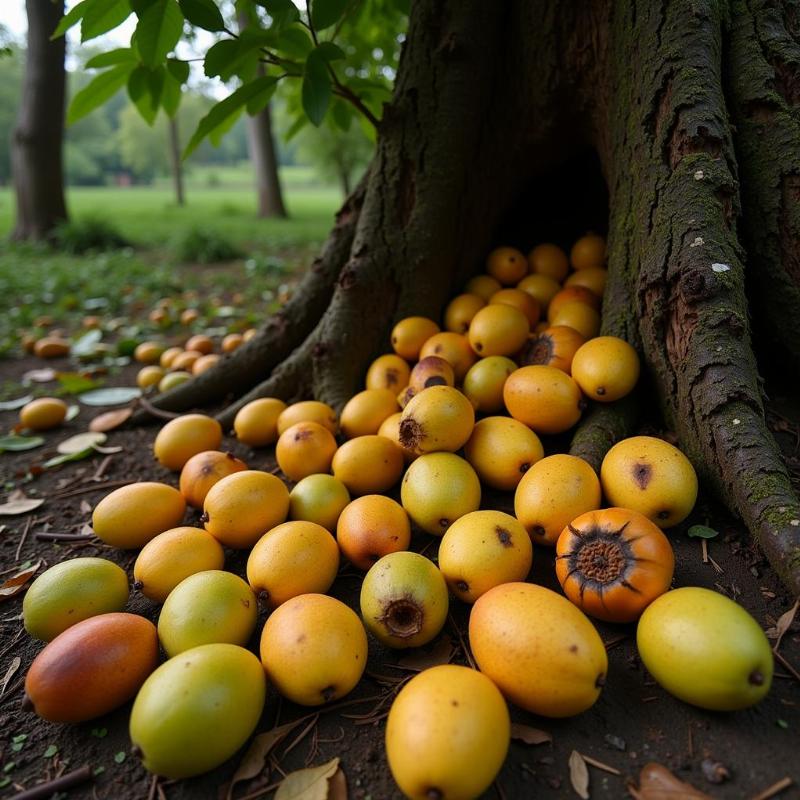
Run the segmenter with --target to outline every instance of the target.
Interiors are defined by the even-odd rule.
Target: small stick
[[[793,779],[787,776],[772,785],[757,795],[752,798],[752,800],[768,800],[794,784]]]
[[[137,402],[145,411],[153,416],[161,419],[170,420],[182,415],[178,412],[171,412],[160,409],[151,404],[151,403],[142,396],[137,398]]]
[[[135,481],[128,480],[120,480],[116,481],[110,481],[105,483],[82,487],[68,492],[53,495],[54,499],[60,500],[86,493],[110,489],[118,488],[129,485]]]
[[[15,554],[15,561],[19,560],[21,550],[27,538],[30,529],[32,525],[36,518],[34,517],[27,520],[26,524],[19,542]]]
[[[87,765],[51,781],[44,782],[13,796],[13,800],[38,800],[41,798],[49,798],[54,794],[61,791],[67,790],[84,782],[92,778],[92,769]]]
[[[604,642],[605,649],[608,650],[619,644],[629,638],[629,634],[623,634]]]
[[[706,538],[701,538],[702,556],[703,563],[706,564],[709,562],[709,558],[707,542]]]
[[[158,782],[158,775],[153,775],[148,795],[148,800],[155,800],[156,790]]]
[[[34,535],[37,540],[48,541],[87,541],[95,538],[95,534],[80,534],[60,533],[38,532],[34,534]]]
[[[97,468],[94,474],[88,479],[94,482],[99,482],[103,478],[106,471],[113,457],[112,455],[107,455],[102,461]]]
[[[618,776],[622,774],[621,771],[582,753],[580,754],[586,763],[596,768],[614,775]]]
[[[800,674],[779,652],[773,651],[774,658],[780,662],[783,667],[789,671],[796,680],[800,681]]]

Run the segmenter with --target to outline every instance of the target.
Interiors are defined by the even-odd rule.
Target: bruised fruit
[[[184,498],[177,489],[163,483],[151,482],[138,482],[116,489],[104,497],[93,510],[92,526],[96,535],[107,544],[124,549],[140,548],[161,532],[177,526],[183,518],[186,506]]]
[[[504,409],[503,396],[503,387],[508,376],[517,369],[517,365],[509,358],[502,356],[490,356],[480,360],[470,368],[464,379],[463,386],[463,392],[473,405],[476,411],[483,413],[495,413]]]
[[[577,422],[581,415],[584,402],[579,387],[571,377],[555,366],[525,366],[515,371],[507,380],[504,386],[504,402],[511,416],[527,425],[538,433],[551,434],[560,433],[569,429]]]
[[[326,404],[318,401],[302,401],[288,406],[280,413],[277,422],[277,432],[278,436],[293,425],[299,422],[315,422],[325,427],[335,435],[338,430],[338,420],[335,410]]]
[[[145,682],[135,700],[130,719],[130,738],[146,769],[157,775],[172,779],[186,778],[211,770],[231,757],[249,738],[261,717],[266,694],[266,681],[262,666],[252,653],[241,647],[229,644],[208,644],[189,650],[162,664]]]
[[[23,406],[19,413],[19,422],[22,427],[35,431],[42,431],[51,429],[58,426],[65,420],[68,410],[67,403],[57,398],[43,397],[34,400]]]
[[[454,454],[441,452],[423,455],[414,461],[407,470],[401,485],[401,500],[404,508],[415,523],[425,531],[440,537],[454,521],[465,514],[479,509],[481,492],[478,476],[468,462]]]
[[[650,603],[669,589],[674,569],[674,555],[668,539],[656,525],[639,513],[623,508],[611,508],[583,513],[567,525],[558,538],[556,553],[556,574],[567,598],[589,615],[608,622],[633,622]]]
[[[289,493],[283,482],[276,475],[256,470],[247,470],[232,474],[222,479],[209,490],[204,503],[204,513],[202,519],[208,532],[224,545],[239,549],[251,548],[266,531],[285,521],[289,507]]]
[[[511,247],[500,247],[491,251],[487,259],[486,268],[487,273],[505,286],[514,285],[520,281],[529,271],[529,267],[526,257],[518,250]]]
[[[520,366],[527,366],[539,365],[555,367],[570,375],[573,359],[575,354],[585,341],[584,337],[574,329],[566,326],[549,327],[529,338],[519,356]]]
[[[301,422],[292,426],[282,433],[277,443],[275,453],[278,465],[284,474],[292,481],[298,481],[314,473],[326,473],[330,470],[331,462],[337,449],[336,441],[332,433],[326,428],[314,422]]]
[[[305,521],[290,521],[271,529],[260,538],[249,555],[247,563],[247,579],[254,592],[271,608],[276,608],[293,597],[312,592],[324,593],[331,587],[339,567],[339,549],[331,532],[316,523]]]
[[[417,455],[401,445],[399,437],[400,433],[400,423],[402,416],[402,412],[397,412],[383,421],[377,435],[388,439],[392,442],[401,450],[405,462],[407,463],[413,460]]]
[[[340,420],[342,433],[349,439],[358,436],[371,435],[376,434],[383,421],[398,410],[397,393],[387,389],[367,389],[356,394],[347,402],[342,410]]]
[[[560,283],[566,277],[569,267],[568,260],[565,252],[557,245],[550,243],[543,243],[533,248],[528,255],[530,269],[532,273],[546,276]]]
[[[146,544],[139,554],[133,566],[134,587],[151,600],[163,603],[172,590],[183,580],[193,574],[209,570],[222,570],[224,563],[224,552],[218,541],[203,529],[189,526],[183,526],[164,531]]]
[[[470,279],[464,288],[464,292],[476,295],[484,299],[487,303],[492,295],[503,287],[498,280],[487,274],[480,274]]]
[[[538,436],[529,428],[517,420],[507,417],[496,416],[484,418],[476,424],[470,437],[464,447],[464,455],[484,484],[502,491],[513,491],[529,468],[544,457],[543,448]]]
[[[570,258],[572,266],[575,270],[603,267],[605,262],[606,254],[606,243],[604,238],[595,234],[587,234],[576,241],[571,249]]]
[[[477,358],[466,336],[451,332],[443,332],[433,336],[425,342],[420,352],[420,361],[430,356],[437,356],[448,362],[453,369],[456,383],[462,381],[470,367],[476,362]]]
[[[773,673],[773,657],[770,644],[757,621],[734,601],[717,592],[699,587],[684,587],[666,593],[652,602],[642,615],[637,628],[637,647],[643,663],[655,680],[670,693],[688,703],[710,710],[731,711],[749,707],[760,701],[769,691]]]
[[[609,450],[602,462],[600,476],[604,494],[612,505],[633,509],[643,514],[661,528],[669,528],[683,521],[689,514],[694,506],[698,491],[698,480],[691,462],[678,448],[658,438],[646,436],[638,436],[621,440]]]
[[[139,388],[145,389],[158,384],[164,377],[166,373],[162,367],[155,365],[148,365],[140,369],[136,377],[136,382]]]
[[[546,312],[552,298],[560,291],[561,287],[560,283],[547,275],[534,273],[529,275],[524,278],[517,284],[517,288],[526,292],[538,302],[542,315]]]
[[[580,301],[571,301],[562,305],[555,314],[548,313],[548,319],[552,327],[559,326],[566,326],[577,330],[585,339],[589,339],[597,335],[600,329],[600,315],[598,311],[585,303]]]
[[[411,396],[433,386],[455,386],[455,375],[452,367],[448,361],[437,356],[428,356],[417,363],[412,370],[409,379],[409,388],[413,391]]]
[[[101,716],[124,704],[134,696],[158,663],[158,641],[155,626],[142,616],[124,613],[106,613],[86,619],[70,627],[50,642],[33,661],[25,679],[26,698],[22,708],[29,704],[39,716],[51,722],[80,722]]]
[[[24,597],[22,610],[25,629],[32,637],[48,642],[70,627],[83,620],[100,614],[122,611],[128,601],[129,593],[128,579],[124,570],[114,563],[103,558],[86,557],[71,559],[55,564],[32,582]]]
[[[592,399],[602,402],[612,402],[622,398],[631,392],[637,383],[640,370],[639,359],[635,349],[627,342],[614,336],[602,336],[590,340],[581,346],[574,356],[571,371],[572,376],[586,395]]]
[[[352,495],[362,495],[387,491],[399,481],[404,467],[403,451],[387,438],[379,435],[368,435],[353,438],[343,444],[336,452],[332,461],[332,474],[341,481]]]
[[[463,334],[468,331],[471,321],[479,310],[486,306],[486,300],[478,295],[466,293],[456,296],[447,306],[444,313],[444,324],[447,331]]]
[[[336,535],[339,547],[343,555],[356,567],[366,571],[383,556],[389,553],[408,549],[411,536],[409,519],[404,509],[394,500],[383,495],[371,494],[359,498],[351,502],[342,512],[336,528]]]
[[[585,512],[599,509],[601,502],[600,481],[591,466],[581,458],[565,454],[555,454],[539,461],[528,470],[517,487],[514,500],[515,515],[527,530],[534,544],[555,545],[563,529],[574,519]]]
[[[539,303],[530,293],[518,288],[505,288],[495,293],[490,300],[490,304],[498,304],[511,306],[517,309],[523,313],[527,319],[530,327],[532,328],[539,322],[541,315],[541,308]]]
[[[517,308],[503,303],[492,303],[479,311],[470,324],[468,336],[471,347],[479,356],[508,356],[517,352],[523,345],[528,337],[530,326],[526,315]]]
[[[442,451],[454,452],[462,447],[469,437],[473,429],[475,416],[473,406],[463,393],[452,387],[444,386],[432,386],[415,395],[407,404],[402,413],[399,428],[399,438],[401,446],[417,454]]]
[[[147,341],[138,345],[135,349],[133,355],[135,361],[145,364],[157,364],[162,356],[164,349],[158,342]]]
[[[202,508],[206,495],[213,485],[226,476],[247,469],[247,465],[242,461],[229,453],[212,450],[199,453],[191,457],[186,463],[181,471],[179,483],[179,490],[189,505],[196,508]]]
[[[200,452],[219,449],[222,439],[222,427],[214,418],[201,414],[186,414],[169,421],[161,429],[157,435],[153,447],[155,456],[161,465],[173,471],[180,471],[190,458]]]
[[[389,389],[395,394],[408,384],[410,373],[410,368],[407,362],[399,356],[394,354],[389,354],[378,357],[369,367],[366,378],[366,389]]]
[[[278,437],[278,418],[287,407],[284,402],[276,398],[259,398],[248,403],[237,412],[233,423],[234,431],[239,441],[251,447],[261,447],[276,443]]]
[[[523,709],[543,716],[560,718],[576,715],[590,708],[598,698],[606,679],[608,660],[603,641],[589,619],[563,596],[543,587],[527,583],[506,583],[493,588],[478,598],[471,611],[469,623],[469,642],[478,667],[488,676],[508,699]]]
[[[256,597],[246,582],[233,573],[221,570],[209,570],[192,574],[179,583],[166,598],[158,620],[158,637],[169,658],[199,645],[215,643],[226,643],[244,646],[254,631],[257,619],[257,606]]]
[[[312,474],[298,482],[290,493],[290,503],[289,516],[291,520],[302,520],[316,523],[331,532],[335,531],[337,522],[341,513],[351,500],[347,487],[336,477],[326,474]]]
[[[447,586],[443,575],[433,562],[418,553],[405,551],[387,554],[378,560],[369,570],[363,580],[360,597],[361,614],[367,629],[386,646],[399,649],[421,646],[429,642],[439,634],[447,618],[449,603]]]
[[[393,349],[399,356],[407,361],[416,361],[419,357],[420,349],[427,339],[440,331],[438,324],[429,318],[416,316],[402,319],[393,328],[390,339]]]
[[[344,696],[356,686],[366,666],[367,654],[367,639],[365,630],[358,616],[345,604],[329,596],[320,594],[302,594],[284,603],[269,616],[263,629],[260,646],[261,659],[267,675],[281,694],[294,702],[308,706],[321,705]]]
[[[386,730],[386,753],[393,777],[405,795],[413,800],[460,799],[476,798],[487,790],[501,769],[510,745],[510,720],[507,706],[500,692],[488,678],[476,671],[462,666],[446,664],[427,669],[410,680],[399,692],[390,709]]]
[[[533,553],[531,541],[523,526],[513,517],[502,512],[488,510],[473,512],[462,517],[450,526],[440,543],[438,559],[440,569],[450,589],[457,598],[468,603],[473,603],[484,593],[495,586],[505,583],[525,580],[531,568]]]

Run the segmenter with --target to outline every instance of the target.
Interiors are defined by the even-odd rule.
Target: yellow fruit
[[[496,416],[484,418],[476,424],[470,437],[464,448],[465,457],[475,470],[481,481],[490,487],[504,491],[513,491],[530,467],[544,457],[544,451],[538,436],[529,428],[517,420],[507,417]]]
[[[178,371],[176,372],[169,373],[158,383],[158,392],[166,392],[191,379],[191,373],[184,371]]]
[[[589,339],[597,335],[600,329],[600,316],[599,312],[583,302],[577,300],[568,302],[561,306],[556,314],[547,313],[551,327],[560,326],[568,326],[578,331],[585,339]]]
[[[188,504],[193,507],[201,509],[208,491],[221,479],[236,472],[242,471],[248,468],[244,462],[229,453],[212,450],[199,453],[191,457],[186,463],[181,471],[179,482],[179,489]]]
[[[605,268],[599,267],[588,267],[575,272],[567,278],[564,284],[565,287],[576,286],[582,286],[588,289],[602,299],[607,282],[608,276],[608,272]]]
[[[586,395],[592,399],[602,402],[613,402],[629,394],[637,383],[640,371],[639,358],[634,348],[624,340],[613,336],[602,336],[589,340],[577,350],[573,359],[571,371],[572,376]]]
[[[512,306],[522,312],[527,318],[531,328],[538,324],[541,316],[541,307],[538,301],[529,293],[519,288],[505,288],[495,293],[490,300],[490,304],[499,304]]]
[[[278,465],[286,476],[293,481],[298,481],[314,473],[327,473],[330,469],[332,460],[337,449],[336,441],[332,433],[326,428],[314,422],[299,422],[283,432],[277,442],[275,454]]]
[[[390,553],[408,549],[411,535],[409,518],[405,511],[396,501],[382,495],[370,494],[359,498],[350,503],[342,512],[337,525],[336,534],[339,547],[345,557],[358,568],[367,571],[382,557]]]
[[[289,506],[289,492],[281,480],[272,474],[254,470],[247,470],[232,474],[222,479],[209,490],[204,503],[204,513],[202,519],[208,532],[224,545],[239,549],[251,548],[266,531],[285,521]]]
[[[453,368],[448,361],[437,356],[428,356],[419,361],[412,370],[409,379],[409,387],[411,394],[407,399],[423,390],[432,386],[455,386],[455,376]]]
[[[560,433],[572,427],[580,418],[584,402],[579,387],[571,377],[556,367],[535,365],[523,367],[515,371],[507,380],[504,386],[504,402],[511,416],[526,424],[538,433],[551,434]]]
[[[500,692],[489,679],[472,669],[450,664],[432,667],[412,678],[401,690],[391,706],[386,729],[386,753],[393,777],[405,795],[413,800],[430,800],[434,798],[463,799],[476,798],[487,790],[503,765],[510,743],[510,722],[508,709]]]
[[[318,401],[303,401],[287,406],[280,414],[277,421],[277,431],[278,437],[291,426],[300,422],[315,422],[325,427],[335,435],[338,430],[338,421],[336,413],[329,405]]]
[[[203,529],[189,526],[182,526],[165,531],[148,542],[140,552],[133,566],[134,587],[151,600],[163,603],[172,590],[183,580],[193,574],[210,570],[221,570],[224,565],[224,552],[218,541]]]
[[[467,372],[477,359],[476,355],[472,349],[466,336],[451,332],[443,332],[430,337],[424,344],[420,352],[420,360],[430,356],[437,356],[448,362],[453,369],[456,383],[462,381]]]
[[[386,492],[400,480],[404,466],[403,450],[381,435],[356,436],[343,444],[332,457],[332,474],[343,483],[351,494],[358,495]]]
[[[196,351],[203,355],[212,353],[214,346],[213,342],[210,337],[200,334],[192,336],[188,339],[184,346],[186,351]]]
[[[666,593],[655,599],[642,614],[637,629],[637,647],[643,664],[660,685],[679,699],[702,708],[723,711],[739,710],[756,704],[769,692],[773,673],[773,658],[770,645],[759,623],[737,603],[714,591],[698,587],[683,587]]]
[[[429,642],[439,634],[447,618],[449,602],[446,582],[440,570],[428,558],[413,552],[404,551],[388,553],[370,567],[362,583],[360,598],[361,613],[366,628],[384,644],[390,647],[400,649],[421,646]]]
[[[145,389],[158,384],[164,377],[166,373],[162,367],[153,364],[145,366],[138,371],[136,378],[136,383],[140,388]]]
[[[417,454],[442,451],[454,452],[462,447],[468,439],[473,429],[475,418],[473,406],[465,396],[455,388],[446,386],[432,386],[415,395],[408,403],[402,413],[399,430],[400,442],[402,446]]]
[[[332,533],[316,523],[305,521],[290,521],[277,526],[263,535],[255,545],[247,560],[247,578],[254,592],[273,609],[301,594],[326,592],[334,582],[339,566],[339,549]]]
[[[539,303],[542,315],[546,312],[552,298],[560,291],[561,287],[560,283],[546,275],[534,273],[525,277],[517,284],[517,288],[524,291],[529,294]]]
[[[528,258],[530,269],[532,273],[546,276],[560,283],[566,277],[569,266],[566,254],[559,246],[549,243],[545,243],[536,246],[530,251]]]
[[[388,389],[367,389],[357,394],[348,401],[342,410],[340,421],[342,431],[346,438],[376,434],[382,423],[386,418],[398,410],[396,394]]]
[[[551,318],[558,314],[558,311],[570,302],[581,302],[598,311],[600,310],[601,301],[597,295],[588,289],[582,286],[572,286],[560,290],[552,299],[549,305],[548,312],[548,317]]]
[[[572,363],[575,354],[585,341],[584,337],[574,329],[566,326],[548,327],[528,339],[520,354],[519,359],[521,366],[531,366],[535,365],[555,367],[570,375]]]
[[[469,640],[474,657],[481,671],[488,676],[508,699],[525,710],[545,716],[558,718],[576,715],[590,708],[598,698],[606,678],[608,660],[603,642],[589,619],[563,596],[543,587],[526,583],[506,583],[489,590],[477,600],[471,611],[469,625]]]
[[[180,322],[185,325],[190,325],[198,319],[200,315],[197,310],[192,308],[188,308],[183,311],[180,316]]]
[[[394,326],[391,335],[391,343],[394,350],[399,356],[407,361],[416,361],[419,357],[420,349],[427,339],[440,331],[438,324],[429,318],[423,317],[409,317],[401,320]]]
[[[602,462],[600,476],[604,494],[612,505],[633,509],[644,515],[663,529],[672,527],[685,519],[694,507],[698,491],[698,480],[692,464],[679,449],[660,439],[647,436],[638,436],[622,440],[611,448]]]
[[[399,427],[402,416],[402,412],[397,412],[385,420],[382,424],[377,435],[387,438],[391,441],[401,450],[405,462],[408,463],[416,458],[416,454],[402,446],[399,439]]]
[[[53,565],[33,581],[24,597],[22,609],[24,626],[27,632],[36,639],[48,642],[73,625],[96,615],[122,611],[127,603],[129,595],[128,580],[124,570],[113,562],[100,558],[85,557],[70,559]]]
[[[312,474],[298,482],[290,493],[290,504],[289,515],[290,519],[312,522],[322,526],[332,533],[336,530],[336,525],[342,511],[350,502],[351,498],[345,485],[336,477],[325,474]]]
[[[65,402],[57,398],[43,397],[34,400],[23,406],[19,413],[19,422],[22,427],[35,431],[49,430],[60,425],[66,417],[68,407]]]
[[[281,694],[294,702],[308,706],[321,705],[348,694],[359,681],[366,665],[367,655],[367,638],[362,623],[352,610],[336,599],[320,594],[304,594],[287,601],[269,616],[263,630],[260,648],[262,662],[268,676]]]
[[[185,652],[161,665],[145,682],[135,700],[130,718],[130,738],[141,755],[144,766],[152,773],[172,779],[180,779],[207,772],[230,758],[249,738],[261,717],[266,693],[266,680],[262,666],[254,655],[244,648],[228,644],[208,644]]]
[[[161,429],[157,435],[153,447],[154,455],[162,466],[173,471],[180,471],[191,457],[203,451],[218,450],[222,440],[222,427],[214,418],[200,414],[186,414],[169,421]]]
[[[160,358],[165,349],[159,344],[151,341],[140,343],[134,350],[134,360],[140,363],[147,364],[155,364],[159,362]]]
[[[404,508],[415,523],[424,530],[440,537],[454,521],[465,514],[479,509],[481,495],[480,482],[473,468],[463,459],[451,453],[429,453],[418,458],[408,468],[401,485],[401,500]]]
[[[243,443],[252,447],[261,447],[273,444],[278,440],[278,418],[287,407],[284,402],[276,398],[261,398],[252,401],[243,406],[236,414],[233,425],[236,436]]]
[[[175,358],[183,352],[183,349],[179,347],[170,347],[163,351],[159,359],[159,364],[161,367],[166,369],[171,368]]]
[[[604,238],[595,234],[587,234],[576,241],[573,246],[570,255],[570,260],[572,265],[575,270],[603,267],[605,263],[606,255],[606,243]]]
[[[243,344],[244,340],[242,334],[236,333],[230,333],[224,337],[221,343],[221,348],[224,353],[231,353]]]
[[[107,544],[124,549],[141,548],[159,533],[179,525],[184,515],[186,506],[184,499],[178,490],[163,483],[149,482],[138,482],[116,489],[103,498],[94,509],[92,517],[92,526],[96,535]]]
[[[574,519],[585,512],[600,509],[601,499],[600,481],[591,466],[581,458],[565,454],[556,454],[542,459],[532,466],[523,477],[516,490],[514,502],[515,515],[526,529],[535,544],[555,545],[561,532]]]
[[[447,530],[440,544],[438,559],[439,567],[450,589],[457,598],[468,603],[473,603],[488,590],[500,584],[525,580],[531,568],[533,553],[531,541],[524,527],[513,517],[502,512],[488,510],[472,512],[460,518]]]
[[[471,347],[480,356],[508,356],[518,352],[527,339],[530,328],[528,319],[521,310],[506,304],[498,303],[488,305],[477,313],[470,324],[468,337]]]
[[[210,354],[206,354],[198,358],[192,365],[192,374],[197,375],[201,374],[216,365],[220,360],[221,356],[219,354],[211,353]]]
[[[463,334],[467,332],[471,321],[477,312],[486,305],[486,300],[476,294],[463,294],[455,297],[447,306],[444,313],[444,324],[447,331]]]
[[[470,368],[464,379],[463,386],[463,392],[473,405],[476,411],[483,413],[495,413],[504,409],[503,396],[503,387],[509,375],[517,369],[517,365],[509,358],[502,356],[490,356],[480,360]]]
[[[523,253],[513,247],[500,247],[492,250],[487,259],[486,269],[488,274],[504,286],[516,285],[528,272],[528,263]]]
[[[250,328],[246,330],[242,334],[244,342],[247,342],[254,338],[259,331],[255,328]]]
[[[258,608],[255,596],[249,586],[240,578],[232,573],[220,570],[209,570],[192,574],[179,583],[166,598],[158,620],[158,635],[162,646],[170,658],[190,649],[205,644],[224,643],[245,646],[255,629]]]
[[[203,355],[200,351],[186,350],[177,355],[171,362],[171,369],[191,372],[193,369],[195,364]]]
[[[483,298],[487,303],[492,295],[502,288],[500,282],[491,276],[486,274],[480,274],[470,279],[464,288],[465,293],[473,294]]]
[[[389,354],[378,357],[369,367],[366,378],[366,389],[389,389],[395,394],[409,384],[410,368],[407,362],[399,356],[394,354]]]

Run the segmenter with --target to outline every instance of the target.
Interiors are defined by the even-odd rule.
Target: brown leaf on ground
[[[659,764],[650,762],[642,768],[639,779],[639,787],[629,786],[628,791],[635,800],[714,800],[710,796],[700,791],[690,784],[682,781],[674,775],[666,768]]]
[[[103,413],[93,418],[89,424],[89,430],[93,432],[107,432],[123,425],[132,415],[134,408],[128,407]]]
[[[772,650],[778,651],[783,637],[792,625],[800,605],[800,597],[790,609],[783,614],[777,621],[774,628],[765,631],[768,638],[776,640]]]
[[[15,657],[12,661],[0,685],[0,698],[4,693],[10,681],[21,665],[21,657]]]
[[[31,498],[26,496],[20,492],[14,492],[9,496],[8,501],[4,504],[0,505],[0,515],[20,515],[31,511],[39,507],[45,502],[44,498]]]
[[[336,757],[323,765],[300,770],[288,774],[276,791],[274,800],[328,800],[331,779],[338,770],[340,758]]]
[[[23,591],[27,583],[39,569],[41,561],[17,573],[6,580],[0,587],[0,600],[4,600],[13,597]]]
[[[520,741],[530,745],[537,745],[552,742],[552,735],[544,731],[527,725],[516,723],[511,723],[511,739]]]
[[[589,800],[589,774],[587,765],[580,753],[573,750],[569,758],[569,764],[570,780],[573,788],[577,795],[584,800]]]

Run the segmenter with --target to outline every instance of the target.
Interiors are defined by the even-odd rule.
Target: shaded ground
[[[574,749],[619,771],[619,776],[590,767],[592,798],[619,798],[644,764],[655,760],[715,798],[751,798],[787,775],[800,782],[797,746],[800,727],[800,681],[779,663],[770,695],[754,709],[726,714],[699,711],[674,699],[651,680],[639,662],[634,643],[634,626],[598,625],[610,656],[608,683],[595,707],[575,719],[551,721],[512,709],[513,720],[551,733],[553,742],[534,746],[515,741],[495,786],[485,797],[577,797],[570,786],[568,760]],[[0,684],[17,657],[21,664],[0,696],[0,779],[10,779],[0,790],[1,799],[50,776],[87,764],[100,771],[93,781],[71,791],[68,797],[125,798],[161,797],[217,800],[243,755],[240,753],[216,771],[191,780],[156,785],[130,752],[127,725],[129,705],[106,717],[79,725],[53,725],[21,711],[21,682],[29,664],[42,647],[21,630],[21,595],[0,603]],[[97,555],[117,561],[130,574],[136,553],[116,550],[93,540],[69,544],[38,540],[37,532],[77,533],[90,519],[92,506],[122,481],[161,480],[177,486],[177,477],[153,462],[151,446],[157,427],[111,432],[107,444],[125,448],[118,454],[64,465],[26,481],[25,476],[32,464],[44,462],[57,442],[84,429],[98,410],[83,406],[78,417],[47,437],[47,449],[0,456],[0,476],[7,491],[19,485],[28,495],[46,497],[46,503],[30,514],[0,520],[0,583],[20,565],[44,559],[43,567],[71,557]],[[252,797],[281,779],[281,773],[339,756],[348,780],[350,797],[377,800],[400,797],[388,770],[383,747],[384,717],[394,692],[411,672],[400,664],[409,654],[388,651],[371,639],[368,672],[352,694],[329,710],[321,710],[317,724],[298,726],[276,750],[275,769],[235,788],[235,797]],[[791,599],[750,544],[746,532],[702,498],[689,521],[670,533],[676,554],[676,584],[712,587],[740,601],[766,630],[791,606]],[[773,386],[774,420],[791,466],[798,468],[799,417],[780,416],[796,412],[797,399]],[[310,713],[270,692],[258,732]],[[453,600],[451,622],[445,629],[453,647],[452,661],[466,664],[463,648],[469,608]],[[352,568],[345,567],[331,592],[357,610],[360,580]],[[223,445],[256,469],[274,465],[269,451],[252,451],[227,436]],[[536,550],[531,580],[556,588],[551,551]],[[711,561],[703,563],[701,543],[684,535],[687,526],[706,522],[721,533],[707,544]],[[800,637],[797,624],[786,634],[779,652],[796,669],[800,668]],[[28,359],[0,362],[0,382],[17,381],[26,370],[43,363]],[[706,758],[723,763],[732,777],[721,785],[710,784],[701,767]],[[127,608],[156,620],[159,607],[134,593]],[[485,494],[483,506],[513,511],[511,495]],[[229,551],[225,567],[243,576],[246,554]],[[413,545],[433,558],[437,541],[418,532]],[[128,366],[108,384],[132,385],[135,368]],[[5,431],[16,421],[16,412],[1,412],[0,425]],[[780,794],[781,798],[800,797],[796,785]],[[256,653],[263,613],[251,644]],[[440,654],[448,649],[439,638],[432,648]],[[189,511],[185,524],[197,524],[197,512]],[[284,755],[301,732],[306,734]]]

